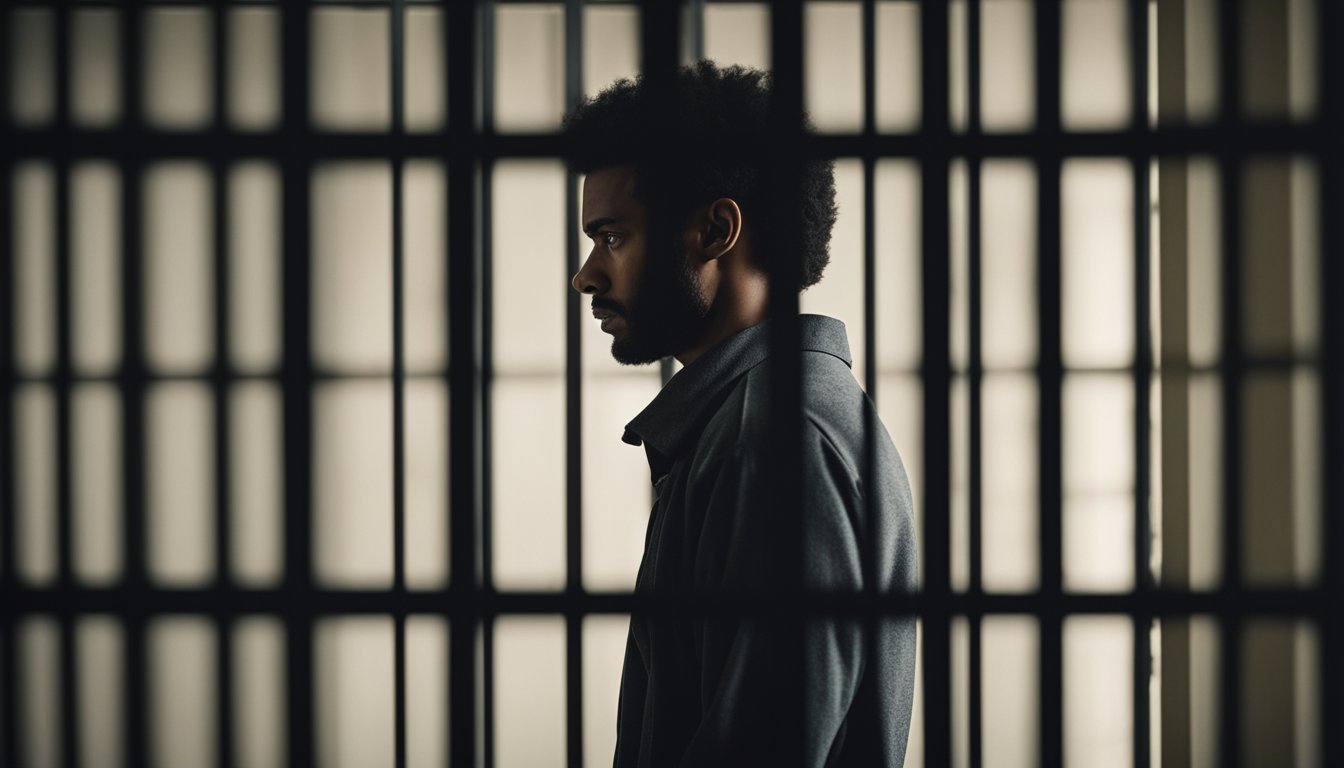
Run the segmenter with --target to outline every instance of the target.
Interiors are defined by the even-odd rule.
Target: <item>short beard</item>
[[[635,300],[628,308],[626,338],[613,340],[611,351],[617,362],[626,365],[640,365],[652,363],[690,348],[703,333],[710,306],[703,296],[699,275],[686,264],[686,256],[679,246],[655,253],[651,248],[646,268],[640,280]]]

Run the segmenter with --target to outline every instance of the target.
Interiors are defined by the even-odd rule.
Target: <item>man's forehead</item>
[[[583,223],[599,218],[625,218],[636,214],[639,204],[635,196],[635,168],[629,164],[596,169],[585,176],[583,188]]]

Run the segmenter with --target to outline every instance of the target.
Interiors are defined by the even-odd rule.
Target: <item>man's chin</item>
[[[614,338],[611,347],[611,353],[614,359],[622,365],[635,366],[651,364],[660,360],[665,354],[646,345],[642,345],[628,337],[622,338]]]

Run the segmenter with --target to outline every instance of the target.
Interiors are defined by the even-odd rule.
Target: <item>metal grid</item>
[[[567,762],[582,764],[581,621],[591,613],[755,611],[761,607],[732,600],[655,599],[585,592],[581,583],[579,297],[566,292],[566,587],[562,594],[495,592],[490,583],[490,383],[491,318],[490,167],[497,158],[559,156],[564,145],[553,135],[497,135],[491,125],[493,6],[485,2],[449,2],[443,15],[447,56],[446,128],[431,134],[402,133],[404,0],[391,0],[392,128],[388,133],[335,135],[315,131],[308,120],[309,5],[282,5],[284,89],[281,127],[269,134],[237,135],[225,127],[222,13],[239,4],[215,1],[214,124],[202,132],[158,134],[142,126],[138,60],[142,5],[122,9],[123,122],[113,130],[87,133],[72,126],[69,111],[70,4],[56,3],[56,118],[54,128],[35,131],[4,126],[4,176],[23,158],[49,158],[56,178],[56,365],[50,378],[57,407],[57,584],[37,590],[15,576],[15,543],[3,562],[3,762],[19,765],[16,623],[40,612],[58,617],[65,764],[79,760],[73,622],[85,612],[114,612],[126,631],[125,764],[148,764],[145,623],[157,615],[207,612],[223,637],[242,613],[274,613],[286,623],[288,764],[309,765],[314,758],[312,642],[314,620],[326,615],[389,614],[395,619],[395,765],[406,765],[405,620],[410,613],[437,613],[451,620],[451,763],[492,765],[492,620],[503,613],[552,613],[566,617]],[[875,1],[863,0],[865,128],[858,136],[808,136],[787,120],[772,140],[778,161],[811,155],[861,157],[865,195],[865,339],[867,391],[877,398],[873,176],[878,158],[913,157],[921,164],[926,579],[923,594],[802,600],[803,611],[876,615],[913,611],[923,619],[924,737],[928,765],[952,762],[950,628],[955,616],[970,619],[970,765],[981,764],[980,619],[991,613],[1023,612],[1040,619],[1040,758],[1045,766],[1063,763],[1062,620],[1072,614],[1113,613],[1130,616],[1134,627],[1134,761],[1148,764],[1148,630],[1155,617],[1201,613],[1219,617],[1223,631],[1221,755],[1237,754],[1241,625],[1249,616],[1298,616],[1319,621],[1328,649],[1344,638],[1338,606],[1344,596],[1344,568],[1328,556],[1320,588],[1265,590],[1242,584],[1238,454],[1246,373],[1283,361],[1253,359],[1241,349],[1241,282],[1222,283],[1224,588],[1206,593],[1158,592],[1149,576],[1149,384],[1154,368],[1149,344],[1148,164],[1154,157],[1214,150],[1221,165],[1221,211],[1239,210],[1240,161],[1253,152],[1308,152],[1321,164],[1323,276],[1324,500],[1327,552],[1344,552],[1343,481],[1344,403],[1344,331],[1340,233],[1329,213],[1341,210],[1341,66],[1334,42],[1344,37],[1344,16],[1334,3],[1320,3],[1320,116],[1307,123],[1265,125],[1242,122],[1238,108],[1240,30],[1233,13],[1220,14],[1221,110],[1215,125],[1152,128],[1147,125],[1148,0],[1129,1],[1132,124],[1123,130],[1078,134],[1060,128],[1059,47],[1036,48],[1036,128],[1020,135],[980,132],[978,45],[969,46],[969,125],[961,132],[948,123],[948,12],[943,2],[921,2],[922,126],[910,135],[879,135],[875,129]],[[283,365],[285,512],[284,581],[278,590],[246,590],[228,581],[228,429],[215,429],[217,583],[202,590],[155,587],[146,574],[146,444],[139,429],[123,429],[124,580],[113,588],[81,587],[72,576],[71,391],[77,379],[71,360],[70,214],[66,205],[72,161],[111,156],[121,169],[122,365],[115,377],[127,426],[144,423],[146,386],[161,377],[145,363],[141,301],[141,171],[150,159],[207,159],[214,185],[215,363],[208,374],[218,426],[229,417],[228,314],[224,172],[235,158],[269,157],[283,170]],[[309,172],[320,159],[374,157],[391,159],[393,222],[400,221],[402,161],[411,156],[439,156],[448,160],[450,386],[451,586],[443,591],[408,590],[404,582],[404,382],[401,228],[393,233],[394,586],[388,591],[340,590],[314,585],[311,564],[313,384],[324,375],[311,364],[309,221]],[[1069,594],[1062,587],[1062,419],[1060,171],[1066,157],[1118,155],[1128,158],[1134,175],[1135,288],[1135,591],[1116,595]],[[981,589],[981,370],[980,162],[995,157],[1030,157],[1038,168],[1040,472],[1040,590],[1028,595],[988,594]],[[970,589],[951,589],[950,540],[949,173],[953,159],[966,160],[969,198]],[[771,32],[781,116],[802,110],[802,2],[774,3]],[[797,296],[785,280],[774,283],[777,424],[787,425],[798,407]],[[677,3],[641,2],[643,72],[664,89],[679,52]],[[219,763],[234,760],[229,645],[217,643]],[[564,0],[566,103],[578,97],[583,0]],[[0,440],[0,485],[9,494],[0,517],[0,539],[15,542],[14,444]],[[1344,718],[1344,661],[1326,653],[1323,722]],[[0,357],[7,396],[26,381],[14,364],[15,311],[0,313]],[[1223,217],[1223,273],[1241,274],[1237,216]],[[1036,2],[1035,39],[1060,40],[1060,3]],[[0,295],[14,295],[12,241],[3,241]],[[784,468],[798,463],[797,436],[782,428],[778,460]],[[1329,765],[1344,759],[1340,736],[1326,727],[1322,754]],[[12,232],[12,186],[0,184],[0,230]],[[969,39],[979,36],[981,1],[966,0]],[[14,435],[13,407],[0,408],[0,434]],[[577,221],[573,176],[565,188],[567,220]],[[693,51],[701,51],[701,28],[689,25]],[[580,256],[571,241],[566,266],[576,268]],[[0,35],[8,39],[10,15],[0,13]],[[801,511],[784,504],[797,531]],[[798,498],[782,483],[779,499]],[[698,20],[704,2],[687,4]]]

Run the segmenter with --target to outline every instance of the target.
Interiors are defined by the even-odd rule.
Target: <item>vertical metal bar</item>
[[[14,289],[15,257],[13,231],[12,190],[15,160],[10,119],[0,121],[0,229],[0,373],[3,377],[3,400],[0,404],[0,603],[12,607],[16,588],[14,563],[18,548],[14,542],[16,506],[18,497],[14,482],[14,398],[17,389],[13,338],[18,321]],[[17,617],[11,609],[0,611],[0,709],[0,764],[18,765],[17,737],[19,712],[17,689],[18,657],[15,645]],[[11,9],[0,12],[0,39],[7,46],[5,55],[0,55],[0,105],[7,109],[11,102],[11,78],[14,74],[10,36]]]
[[[144,425],[146,374],[144,355],[142,301],[142,175],[144,164],[143,120],[139,63],[144,12],[139,5],[130,5],[121,11],[121,20],[124,153],[121,157],[121,251],[122,333],[123,355],[120,379],[123,400],[122,437],[124,533],[122,558],[127,598],[139,604],[139,598],[148,588],[146,549],[146,471]],[[126,614],[124,723],[127,765],[147,765],[148,761],[147,737],[148,729],[145,628],[147,616],[129,606]]]
[[[872,488],[877,474],[877,431],[879,423],[876,407],[879,365],[876,341],[877,272],[875,234],[876,222],[875,180],[876,158],[866,153],[862,159],[863,207],[863,279],[864,337],[864,387],[874,407],[865,411],[863,454],[863,485]],[[875,137],[876,85],[876,0],[864,0],[861,6],[861,35],[863,79],[863,135],[870,140]],[[881,522],[875,494],[865,494],[863,515],[865,538],[861,561],[863,591],[871,599],[878,594],[878,549],[884,535],[880,528]],[[868,647],[876,647],[877,615],[870,614],[865,617],[865,642]]]
[[[1242,512],[1240,462],[1244,362],[1242,354],[1240,317],[1242,308],[1239,197],[1241,186],[1242,159],[1235,148],[1225,146],[1220,154],[1219,210],[1221,234],[1221,363],[1223,376],[1221,469],[1223,485],[1222,556],[1224,609],[1220,616],[1222,648],[1220,653],[1221,693],[1219,716],[1219,762],[1232,764],[1239,753],[1241,678],[1241,618],[1229,610],[1237,601],[1243,587],[1240,556],[1242,545]],[[1218,10],[1220,124],[1226,133],[1241,127],[1239,94],[1241,73],[1239,23],[1241,2],[1222,3]]]
[[[392,287],[391,294],[392,322],[392,415],[393,468],[392,487],[393,539],[393,591],[403,598],[406,589],[405,574],[405,466],[405,303],[404,207],[403,190],[404,158],[398,153],[391,160],[391,259]],[[394,141],[404,135],[405,91],[405,0],[390,0],[389,44],[391,135]],[[393,616],[394,762],[395,768],[405,768],[407,763],[406,612],[399,606]]]
[[[73,588],[73,471],[72,462],[74,435],[71,407],[73,391],[72,331],[73,293],[71,239],[72,222],[70,184],[72,160],[63,150],[68,148],[71,135],[70,109],[71,77],[70,59],[71,9],[62,3],[55,8],[55,135],[63,141],[52,164],[55,181],[54,205],[56,366],[54,371],[56,396],[56,491],[57,583],[66,590]],[[59,681],[61,752],[62,764],[70,768],[77,764],[80,748],[77,709],[76,661],[74,644],[75,616],[71,609],[59,611]]]
[[[566,737],[568,765],[572,768],[583,768],[583,692],[582,639],[584,589],[582,581],[582,417],[581,296],[566,284],[558,288],[565,292],[566,366],[566,591],[569,610],[566,616]],[[582,99],[583,0],[566,0],[564,7],[565,35],[565,107],[571,109]],[[581,258],[575,227],[580,215],[576,174],[569,170],[565,182],[565,274],[573,274],[579,269]]]
[[[921,257],[923,307],[922,326],[924,411],[923,438],[925,468],[924,487],[925,578],[923,589],[933,605],[950,594],[950,397],[951,375],[950,342],[950,157],[945,146],[950,134],[950,78],[948,56],[949,6],[942,2],[922,2],[920,7],[922,92],[921,115],[923,133],[939,147],[921,157],[922,238]],[[951,614],[942,611],[923,615],[923,677],[926,764],[947,765],[951,763],[950,634]]]
[[[285,584],[287,623],[287,701],[289,765],[300,767],[313,764],[314,740],[312,646],[314,626],[309,599],[312,588],[311,542],[313,387],[314,380],[311,356],[311,280],[310,192],[312,161],[307,149],[310,127],[308,108],[309,78],[309,10],[306,5],[288,4],[282,8],[283,69],[282,127],[286,148],[282,177],[282,237],[285,257],[283,267],[283,356],[285,496]]]
[[[493,514],[493,426],[492,410],[493,390],[493,178],[495,169],[493,156],[483,160],[480,186],[480,313],[481,375],[479,393],[481,414],[480,437],[482,467],[480,477],[481,553],[483,588],[487,601],[494,597],[493,566],[494,559]],[[485,2],[481,9],[481,116],[484,136],[491,137],[495,134],[495,70],[497,51],[496,2]],[[482,618],[482,757],[484,768],[493,768],[495,747],[494,612]]]
[[[1037,162],[1039,177],[1037,223],[1039,246],[1038,264],[1040,441],[1039,452],[1041,623],[1040,633],[1041,749],[1042,765],[1052,768],[1062,763],[1063,729],[1062,686],[1062,538],[1062,413],[1061,400],[1063,373],[1061,346],[1061,159],[1050,153],[1060,134],[1060,0],[1043,0],[1036,4],[1035,32],[1036,130],[1039,143]]]
[[[1153,371],[1150,294],[1151,288],[1150,264],[1151,222],[1150,169],[1151,157],[1143,152],[1144,140],[1136,145],[1130,158],[1133,177],[1134,285],[1134,437],[1135,482],[1134,493],[1134,559],[1135,591],[1147,597],[1154,587],[1150,565],[1151,539],[1150,499],[1151,483],[1151,398]],[[1148,768],[1150,761],[1150,710],[1151,640],[1152,614],[1144,609],[1132,615],[1133,627],[1133,756],[1135,768]],[[1150,0],[1129,0],[1128,11],[1131,85],[1130,94],[1132,128],[1141,135],[1148,133],[1149,23]]]
[[[876,334],[876,284],[877,280],[875,230],[876,211],[875,204],[875,157],[866,153],[863,159],[864,228],[863,232],[864,308],[864,349],[865,369],[864,384],[869,398],[877,402],[878,370]],[[876,50],[877,46],[876,19],[876,0],[862,0],[861,19],[863,83],[863,130],[865,137],[871,140],[876,134],[875,122],[876,102]],[[870,440],[866,448],[870,460],[874,444]],[[870,509],[868,519],[873,519]]]
[[[212,372],[214,415],[214,478],[216,494],[216,510],[214,533],[217,588],[226,589],[232,584],[230,565],[232,560],[230,528],[231,511],[230,462],[231,443],[230,426],[230,388],[232,377],[229,352],[230,310],[229,270],[230,242],[227,175],[232,167],[227,151],[221,150],[211,159],[214,305],[214,362]],[[230,641],[234,624],[234,614],[222,610],[215,613],[217,693],[216,722],[219,766],[231,768],[235,753],[233,717],[232,645]],[[216,135],[225,135],[228,126],[226,88],[228,9],[223,0],[213,0],[212,5],[212,128]]]
[[[450,644],[450,736],[451,764],[458,768],[476,765],[477,753],[476,599],[478,586],[477,516],[479,508],[480,431],[478,249],[477,93],[478,81],[478,1],[450,3],[443,12],[446,49],[447,126],[458,138],[447,145],[449,164],[447,206],[448,260],[447,281],[450,357],[450,521],[451,589],[454,596]]]
[[[1320,216],[1320,305],[1322,309],[1322,388],[1323,396],[1322,459],[1322,505],[1325,552],[1335,554],[1324,558],[1324,586],[1318,609],[1324,649],[1337,649],[1344,645],[1344,615],[1336,608],[1344,602],[1344,569],[1337,554],[1344,551],[1344,473],[1338,469],[1344,466],[1344,401],[1329,394],[1344,391],[1344,306],[1337,298],[1344,294],[1344,265],[1338,255],[1344,251],[1344,232],[1339,221],[1328,214]],[[1344,36],[1344,13],[1339,3],[1326,1],[1318,4],[1319,97],[1323,137],[1338,137],[1344,130],[1344,62],[1335,43]],[[1325,765],[1344,765],[1344,735],[1333,724],[1344,722],[1344,661],[1338,653],[1321,653],[1323,668],[1321,712],[1321,755]],[[1319,148],[1321,195],[1320,212],[1344,210],[1344,155],[1337,141],[1325,139]]]
[[[775,541],[769,544],[785,564],[799,564],[789,570],[790,578],[778,586],[780,595],[801,595],[804,586],[801,575],[804,563],[802,498],[802,384],[798,277],[802,270],[797,217],[788,216],[776,242],[788,245],[775,251],[769,277],[772,466],[778,469],[772,502],[779,517]],[[777,2],[770,7],[772,74],[769,183],[777,210],[796,211],[801,200],[804,92],[803,2]],[[780,694],[785,714],[778,727],[789,736],[778,747],[780,754],[801,754],[801,746],[807,742],[808,723],[804,715],[804,689],[800,678],[781,681]],[[802,635],[805,619],[801,616],[786,617],[781,627],[782,659],[797,659],[799,670],[806,664]]]
[[[966,158],[967,186],[968,364],[968,531],[969,589],[977,598],[983,594],[982,575],[982,388],[983,379],[982,320],[981,159],[978,155]],[[970,768],[979,768],[982,762],[982,616],[977,612],[968,617],[968,760]],[[981,0],[967,0],[966,11],[967,131],[977,137],[981,130],[981,58],[980,45],[981,23]]]

